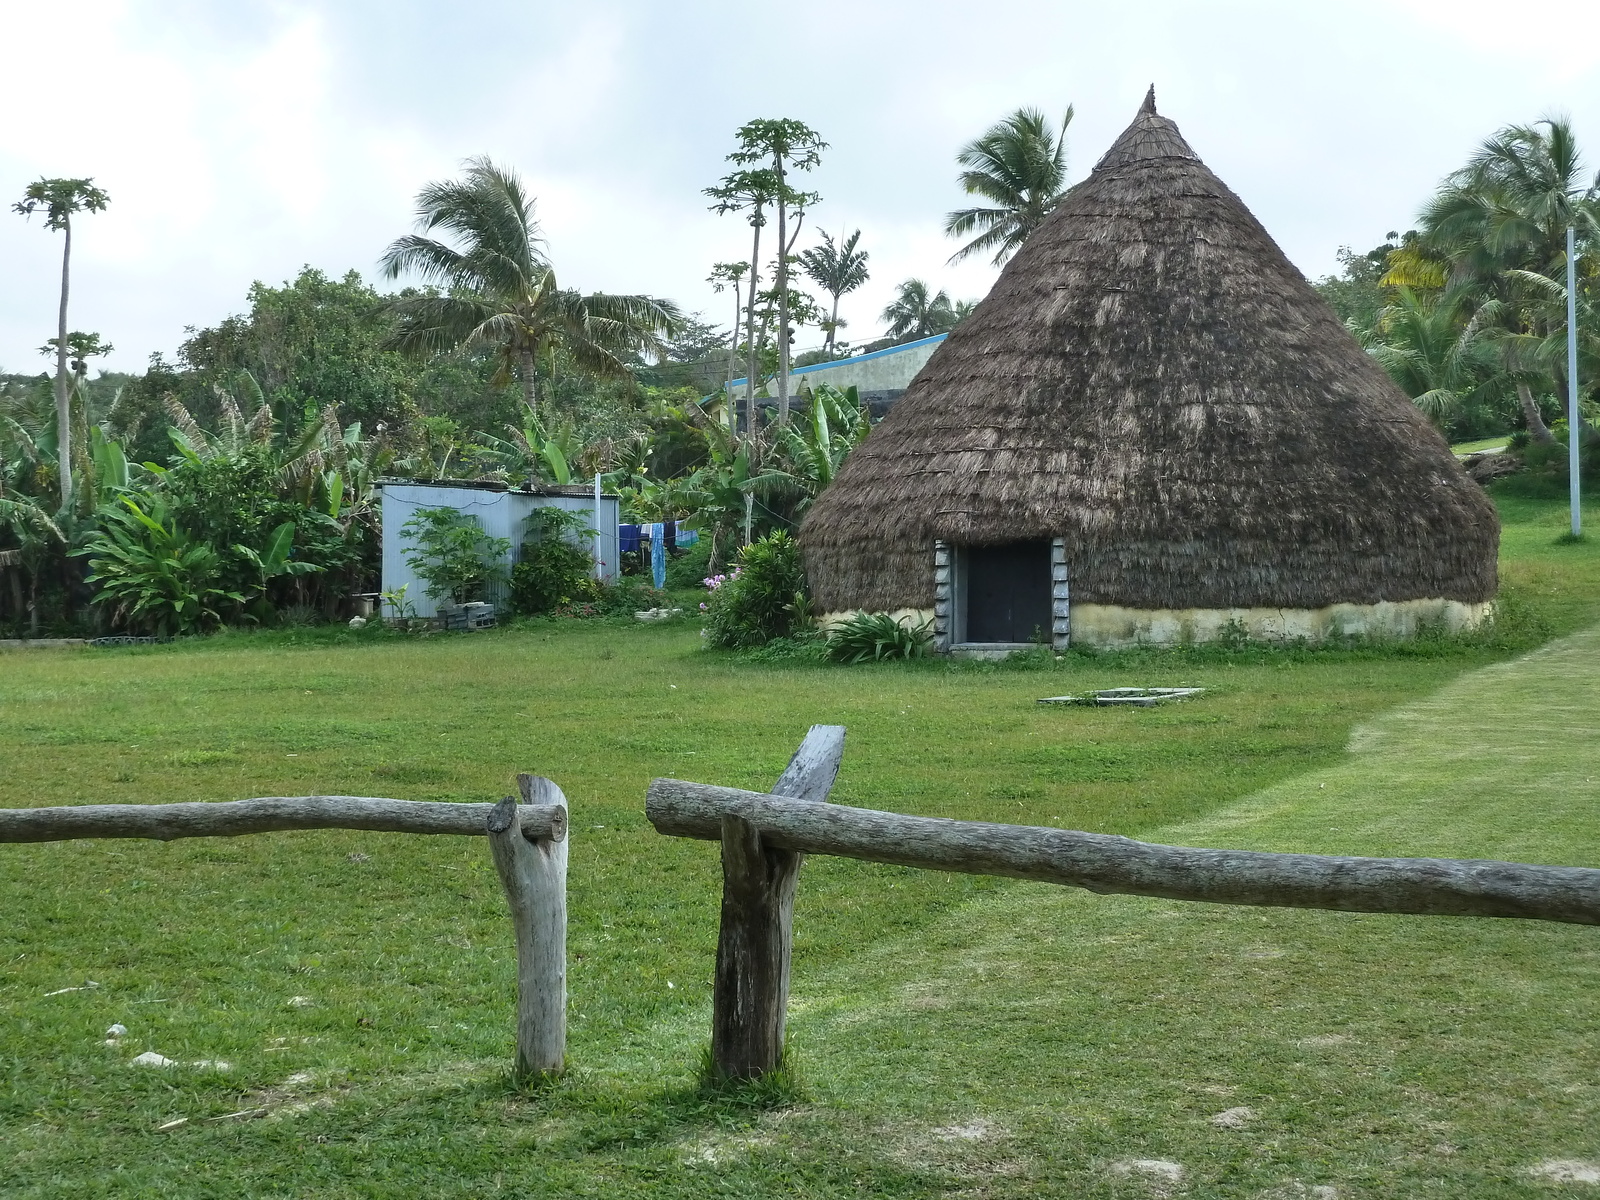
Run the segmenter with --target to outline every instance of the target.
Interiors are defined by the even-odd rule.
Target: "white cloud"
[[[711,264],[746,252],[746,226],[708,213],[700,190],[718,178],[736,126],[755,115],[799,115],[832,143],[814,184],[827,201],[813,216],[829,229],[862,227],[874,279],[843,306],[854,341],[871,337],[896,282],[917,275],[961,298],[984,292],[995,273],[982,262],[950,267],[942,215],[963,201],[954,183],[956,147],[1018,104],[1078,109],[1069,143],[1073,174],[1080,178],[1131,117],[1148,83],[1206,161],[1245,199],[1294,261],[1312,275],[1332,268],[1339,244],[1369,245],[1408,223],[1434,183],[1497,126],[1565,109],[1600,159],[1600,8],[1558,0],[1518,24],[1483,0],[1400,0],[1287,5],[1260,0],[1094,7],[998,0],[980,11],[946,0],[909,8],[876,0],[822,0],[803,11],[724,0],[663,6],[598,1],[581,6],[494,0],[448,9],[421,0],[216,4],[201,0],[77,0],[65,37],[58,7],[14,4],[0,9],[12,119],[0,127],[0,197],[10,201],[37,175],[91,174],[113,194],[111,209],[78,225],[72,326],[97,330],[119,346],[115,365],[136,370],[152,350],[173,351],[186,325],[210,324],[241,307],[250,281],[289,279],[303,263],[372,275],[383,246],[410,226],[415,190],[478,152],[511,162],[530,180],[563,282],[586,289],[641,290],[670,296],[725,323],[727,303],[703,282]],[[0,365],[30,370],[52,329],[60,240],[6,213],[0,232]]]

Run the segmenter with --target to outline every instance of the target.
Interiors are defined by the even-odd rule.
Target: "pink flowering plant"
[[[702,582],[708,592],[714,593],[726,584],[739,580],[742,568],[736,565],[730,573],[722,573],[704,578]],[[699,607],[702,612],[708,611],[709,605],[705,602],[701,602]]]
[[[779,531],[742,548],[736,565],[727,574],[710,576],[704,580],[709,596],[701,606],[706,618],[705,636],[709,645],[733,649],[760,647],[773,640],[791,636],[808,622],[809,609],[805,594],[805,578],[798,543],[787,534]]]

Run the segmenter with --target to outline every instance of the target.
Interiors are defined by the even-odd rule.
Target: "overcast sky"
[[[873,280],[844,304],[848,339],[869,339],[896,282],[917,275],[961,298],[981,296],[995,274],[981,263],[950,268],[941,217],[964,200],[954,182],[956,148],[1020,104],[1078,112],[1069,134],[1071,179],[1080,179],[1133,116],[1149,83],[1203,160],[1234,188],[1308,277],[1330,272],[1341,244],[1365,250],[1408,224],[1433,185],[1497,127],[1564,111],[1600,167],[1600,3],[1572,0],[1513,6],[1474,0],[1092,4],[1063,2],[883,3],[872,0],[773,5],[687,0],[665,3],[415,2],[2,1],[0,15],[8,114],[0,126],[0,195],[9,205],[35,177],[92,176],[113,198],[108,212],[83,218],[76,227],[71,328],[97,331],[116,345],[112,368],[139,371],[152,352],[173,353],[187,326],[206,326],[243,309],[250,282],[289,280],[305,265],[371,277],[384,246],[411,226],[416,189],[483,152],[512,165],[529,181],[563,286],[665,295],[725,326],[732,304],[703,282],[712,263],[747,255],[746,225],[710,214],[700,190],[720,177],[735,128],[754,116],[796,116],[818,129],[831,146],[809,183],[825,197],[813,218],[831,230],[862,228]],[[54,334],[61,237],[8,212],[0,213],[0,370],[43,369],[37,347]]]

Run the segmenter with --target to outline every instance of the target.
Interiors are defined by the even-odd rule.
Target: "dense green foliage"
[[[1600,176],[1587,175],[1569,121],[1556,119],[1502,129],[1442,183],[1421,213],[1420,227],[1363,255],[1342,251],[1340,276],[1320,281],[1319,290],[1407,394],[1455,441],[1522,427],[1534,443],[1550,443],[1549,422],[1566,409],[1566,234],[1575,230],[1580,403],[1587,422],[1600,415]]]
[[[732,649],[756,647],[806,626],[809,619],[803,566],[798,542],[780,530],[745,546],[739,552],[734,570],[726,576],[714,578],[709,599],[705,602],[706,640],[710,646]]]
[[[218,552],[208,544],[191,538],[168,509],[164,497],[154,495],[146,497],[121,496],[117,507],[111,507],[80,553],[89,555],[92,572],[87,581],[99,586],[98,602],[111,608],[114,627],[134,632],[167,636],[207,631],[223,622],[219,607],[228,600],[243,605],[245,596],[217,585],[222,571]]]
[[[933,640],[930,623],[908,624],[887,613],[856,612],[827,631],[827,657],[846,663],[921,658],[928,653]]]
[[[594,602],[600,598],[600,586],[593,576],[594,562],[591,550],[577,539],[592,537],[593,532],[578,513],[553,507],[542,507],[535,510],[527,523],[527,538],[522,544],[519,561],[511,572],[511,599],[514,612],[527,615],[542,615],[574,602]]]

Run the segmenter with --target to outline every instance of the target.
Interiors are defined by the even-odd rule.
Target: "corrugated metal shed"
[[[412,546],[400,531],[418,509],[450,507],[476,518],[489,536],[510,539],[512,546],[511,563],[518,561],[529,515],[539,507],[557,507],[586,514],[594,522],[596,506],[594,487],[556,486],[533,489],[470,481],[447,480],[434,482],[388,481],[379,483],[382,518],[382,590],[389,593],[406,585],[406,598],[419,617],[435,616],[438,603],[427,594],[426,586],[404,561]],[[586,549],[592,546],[601,578],[612,582],[620,570],[618,543],[619,500],[615,494],[601,494],[598,507],[597,537],[585,539]],[[505,596],[490,597],[503,611]],[[385,604],[385,617],[401,615]]]

